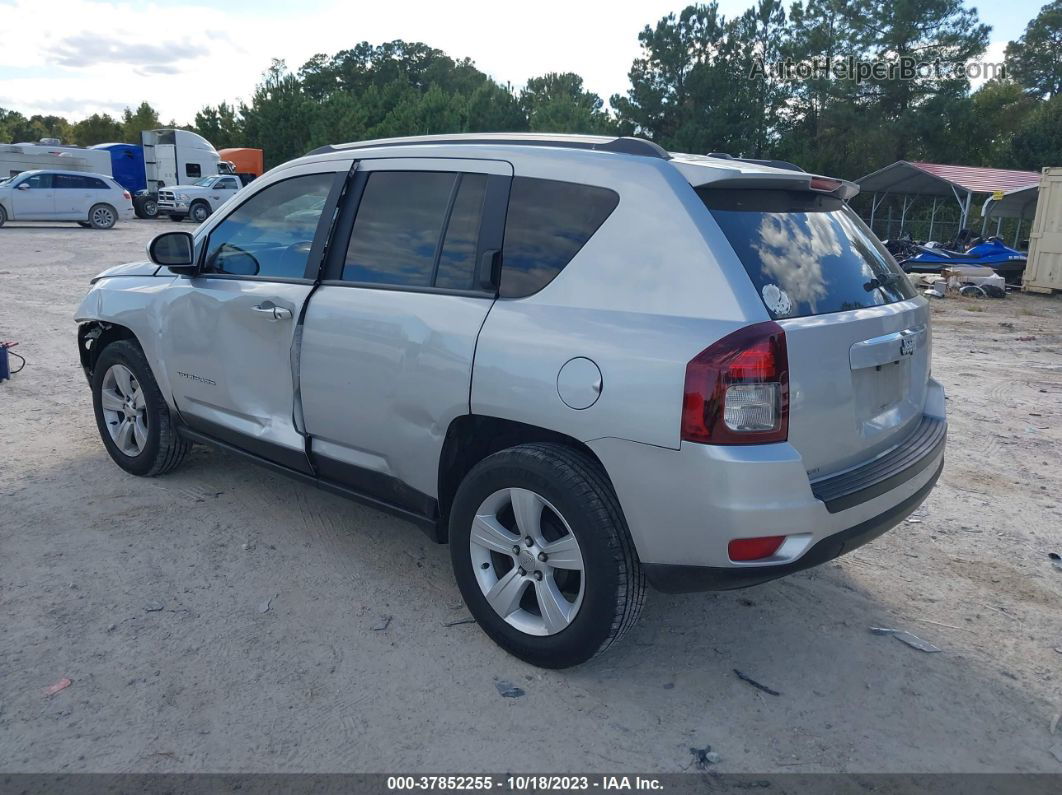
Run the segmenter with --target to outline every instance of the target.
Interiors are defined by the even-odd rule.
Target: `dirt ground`
[[[914,517],[868,546],[824,567],[741,592],[671,596],[651,593],[639,627],[608,654],[572,671],[542,672],[505,655],[467,618],[449,569],[448,551],[401,521],[202,447],[173,475],[144,481],[112,465],[96,434],[89,392],[77,360],[73,312],[92,275],[112,264],[142,258],[145,242],[171,224],[136,220],[110,232],[12,223],[0,230],[0,339],[17,339],[28,364],[0,393],[0,771],[235,771],[674,772],[696,769],[693,749],[712,748],[720,772],[1062,771],[1062,728],[1050,733],[1062,705],[1062,573],[1048,557],[1062,545],[1062,299],[1017,295],[998,301],[947,300],[934,303],[934,374],[947,388],[951,425],[946,468],[937,488]],[[873,626],[907,630],[943,649],[929,654],[868,629]],[[778,692],[770,695],[739,679],[734,669]],[[65,677],[72,684],[51,696],[42,691]],[[510,683],[525,692],[520,698],[501,696]]]

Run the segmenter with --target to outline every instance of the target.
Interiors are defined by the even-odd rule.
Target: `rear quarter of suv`
[[[927,304],[845,202],[854,186],[777,164],[673,154],[638,139],[498,135],[404,139],[329,147],[267,173],[193,233],[173,232],[155,238],[149,262],[102,273],[78,313],[81,360],[90,379],[101,438],[116,463],[134,474],[157,475],[177,465],[192,442],[213,443],[296,477],[405,516],[451,547],[455,577],[469,608],[484,631],[507,650],[537,665],[560,667],[583,662],[621,637],[639,615],[647,581],[664,592],[749,586],[834,558],[894,526],[926,497],[943,467],[944,391],[931,377]]]

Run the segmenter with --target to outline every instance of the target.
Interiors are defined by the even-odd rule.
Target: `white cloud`
[[[88,0],[16,0],[4,7],[0,38],[0,76],[6,67],[16,70],[0,81],[0,101],[23,112],[64,112],[63,100],[72,102],[64,111],[74,118],[148,100],[166,120],[190,121],[201,106],[248,97],[272,57],[282,58],[295,69],[316,52],[333,53],[365,40],[375,43],[396,39],[423,41],[457,58],[468,56],[495,79],[518,86],[530,77],[549,71],[575,71],[584,77],[587,87],[605,97],[627,89],[627,73],[639,50],[637,36],[641,29],[682,4],[669,0],[649,0],[636,4],[582,4],[565,0],[540,0],[534,4],[511,4],[474,0],[459,4],[417,0],[394,4],[353,4],[338,0],[308,12],[293,4],[283,15],[170,4],[121,4]],[[740,12],[745,0],[726,0]],[[48,67],[47,76],[36,74],[40,67]]]
[[[994,65],[1003,64],[1007,41],[995,41],[989,43],[984,54],[977,62],[983,67],[979,76],[971,78],[970,82],[972,90],[976,90],[995,75],[993,69]]]

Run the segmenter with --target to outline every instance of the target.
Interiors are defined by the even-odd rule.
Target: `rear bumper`
[[[946,439],[943,388],[930,380],[924,418],[898,447],[864,465],[812,483],[799,452],[790,443],[738,446],[683,444],[677,450],[610,438],[588,441],[612,481],[641,561],[651,582],[662,590],[674,591],[740,587],[765,581],[817,564],[857,547],[898,523],[926,497],[943,467]],[[754,561],[732,561],[727,548],[730,541],[764,536],[786,536],[786,541],[770,558]]]
[[[666,564],[643,564],[642,568],[649,583],[658,590],[667,593],[680,593],[743,588],[756,585],[825,563],[851,551],[875,539],[902,521],[923,502],[936,483],[943,468],[942,457],[929,481],[910,497],[879,515],[850,528],[826,537],[814,545],[800,558],[790,563],[770,566],[744,567],[715,567]]]

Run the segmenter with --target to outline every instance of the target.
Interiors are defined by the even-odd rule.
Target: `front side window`
[[[512,182],[503,245],[500,296],[512,298],[527,296],[543,288],[566,266],[614,210],[619,200],[618,195],[610,189],[566,182],[516,176]]]
[[[237,189],[238,187],[235,180],[230,178],[219,180],[216,186],[218,189],[233,190]]]
[[[27,185],[32,189],[49,189],[53,187],[53,174],[36,174],[25,179],[18,183],[17,187],[23,185]]]
[[[229,214],[210,234],[205,254],[203,272],[272,278],[303,278],[319,221],[335,178],[335,174],[327,173],[290,178],[259,191]]]
[[[197,163],[186,163],[185,169],[186,173],[186,177],[195,178],[199,178],[201,175],[201,166]]]

